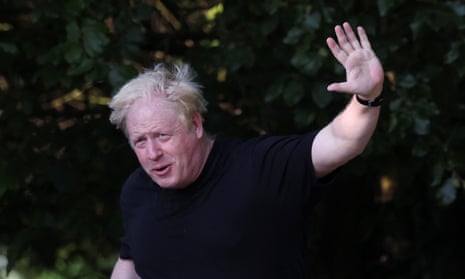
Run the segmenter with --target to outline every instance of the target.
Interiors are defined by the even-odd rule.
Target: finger
[[[327,38],[326,42],[327,42],[328,47],[335,58],[343,65],[347,59],[347,53],[340,48],[333,38]]]
[[[340,25],[336,25],[335,28],[335,32],[339,47],[347,53],[349,53],[353,51],[354,49],[350,42],[348,40],[346,34],[343,29]]]
[[[360,39],[361,46],[365,49],[371,49],[371,45],[367,35],[363,27],[359,26],[357,29],[358,35]]]
[[[347,37],[348,41],[349,44],[355,49],[360,49],[361,47],[360,43],[352,29],[351,25],[349,23],[345,22],[343,25],[344,31]]]

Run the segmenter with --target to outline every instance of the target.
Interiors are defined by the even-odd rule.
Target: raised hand
[[[331,36],[327,40],[327,45],[336,59],[342,64],[346,71],[346,82],[331,83],[327,88],[330,91],[343,92],[353,94],[357,94],[362,97],[368,99],[373,99],[380,95],[383,86],[384,76],[384,72],[381,64],[376,55],[372,49],[365,31],[361,26],[357,28],[359,38],[358,40],[349,23],[345,22],[342,26],[338,25],[335,28],[337,43]]]

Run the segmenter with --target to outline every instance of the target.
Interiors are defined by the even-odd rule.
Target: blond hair
[[[207,103],[202,94],[201,87],[199,84],[193,81],[193,73],[190,66],[186,64],[181,64],[168,68],[163,64],[156,64],[153,69],[148,69],[133,79],[128,82],[116,93],[108,104],[112,111],[110,117],[110,122],[122,130],[127,137],[127,131],[126,122],[127,114],[131,106],[137,99],[142,98],[149,99],[154,96],[163,96],[178,107],[180,115],[180,119],[190,128],[192,116],[196,111],[201,115],[206,112]]]

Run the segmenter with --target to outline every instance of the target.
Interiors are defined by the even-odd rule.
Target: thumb
[[[327,90],[329,91],[338,92],[351,93],[355,93],[354,90],[350,84],[351,83],[345,82],[341,82],[337,83],[333,83],[327,86]]]

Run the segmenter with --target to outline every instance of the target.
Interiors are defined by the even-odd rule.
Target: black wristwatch
[[[360,96],[356,94],[356,99],[360,104],[371,107],[375,107],[379,106],[383,103],[384,99],[383,94],[379,95],[379,96],[372,100],[366,100],[361,98]]]

